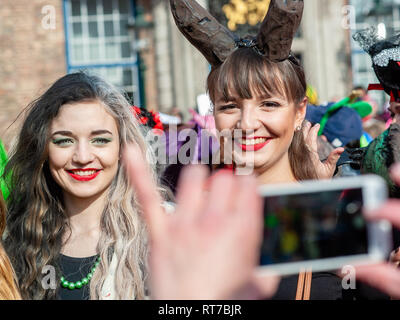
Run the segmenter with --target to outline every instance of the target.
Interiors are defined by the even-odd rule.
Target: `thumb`
[[[331,169],[334,169],[341,155],[345,150],[344,148],[336,148],[330,153],[324,164],[328,165]]]

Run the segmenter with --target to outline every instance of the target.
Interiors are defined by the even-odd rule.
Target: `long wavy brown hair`
[[[243,99],[252,99],[253,95],[280,96],[286,97],[289,102],[294,103],[296,107],[302,102],[306,95],[306,82],[304,70],[298,62],[296,58],[292,57],[281,62],[275,62],[271,61],[257,53],[253,48],[240,48],[235,51],[225,60],[223,64],[212,70],[207,79],[207,90],[213,103],[215,102],[217,93],[222,93],[225,99],[233,95],[238,96]],[[289,148],[289,160],[294,175],[297,180],[306,180],[318,178],[312,164],[311,155],[305,143],[302,130],[294,132],[293,140]]]
[[[8,257],[0,241],[0,295],[0,300],[14,300],[21,299],[19,291],[17,286],[15,274]],[[2,236],[5,229],[6,223],[6,208],[5,204],[3,200],[3,196],[0,189],[0,240]]]
[[[117,122],[121,150],[128,143],[136,143],[148,159],[152,154],[146,143],[140,128],[131,111],[131,106],[120,91],[100,78],[83,73],[68,74],[56,81],[43,95],[28,106],[27,115],[15,146],[10,154],[10,158],[3,175],[11,176],[10,194],[8,203],[7,234],[5,246],[17,274],[21,293],[24,299],[56,299],[61,275],[58,261],[62,246],[62,235],[70,229],[68,217],[65,212],[61,187],[56,184],[49,171],[48,158],[49,129],[53,120],[63,105],[84,101],[99,101]],[[124,166],[120,164],[117,174],[109,187],[107,201],[100,221],[101,233],[97,249],[102,261],[97,268],[90,283],[90,299],[102,299],[101,291],[108,274],[112,257],[116,257],[118,262],[115,273],[115,299],[145,299],[145,283],[147,275],[147,235],[134,192],[129,183]],[[56,290],[46,289],[42,286],[42,269],[49,265],[55,267],[58,285]],[[154,179],[158,183],[155,172]]]

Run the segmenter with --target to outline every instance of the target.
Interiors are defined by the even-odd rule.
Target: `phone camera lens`
[[[349,202],[351,203],[347,204],[346,208],[346,212],[350,214],[354,214],[358,212],[360,208],[360,204],[357,202]]]

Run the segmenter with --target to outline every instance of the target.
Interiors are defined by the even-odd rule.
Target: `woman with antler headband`
[[[214,105],[214,115],[218,132],[231,132],[235,139],[221,138],[221,155],[226,161],[232,153],[234,167],[252,165],[261,183],[291,182],[308,179],[332,177],[335,170],[335,165],[343,149],[339,148],[332,151],[325,163],[319,161],[316,144],[318,126],[313,127],[304,120],[307,102],[306,95],[306,82],[303,69],[291,52],[291,44],[301,20],[303,9],[303,1],[288,1],[286,5],[279,1],[271,1],[269,10],[262,24],[257,37],[241,39],[221,25],[203,8],[195,1],[171,1],[171,7],[177,26],[190,42],[200,50],[212,66],[207,85],[210,97]],[[306,149],[305,139],[312,148]]]
[[[304,5],[303,1],[288,1],[272,0],[267,14],[256,37],[252,38],[240,39],[221,25],[203,8],[195,0],[170,0],[172,12],[178,27],[188,40],[201,51],[211,65],[212,69],[207,80],[207,86],[210,97],[214,105],[214,113],[217,130],[221,133],[221,158],[230,160],[227,153],[232,156],[234,170],[252,166],[260,184],[287,183],[310,179],[333,177],[337,161],[344,148],[339,148],[332,151],[325,163],[320,162],[317,153],[316,140],[319,126],[311,127],[310,123],[304,121],[307,103],[306,92],[306,82],[303,68],[291,52],[291,44],[301,20]],[[342,290],[341,279],[332,273],[308,273],[283,279],[275,299],[345,299],[345,294]]]

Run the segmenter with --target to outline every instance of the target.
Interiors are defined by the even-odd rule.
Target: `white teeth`
[[[255,145],[263,143],[267,141],[267,138],[259,138],[255,139],[238,139],[238,142],[243,145]]]
[[[74,174],[82,176],[89,176],[94,174],[97,172],[94,170],[90,170],[92,171],[73,171]]]

